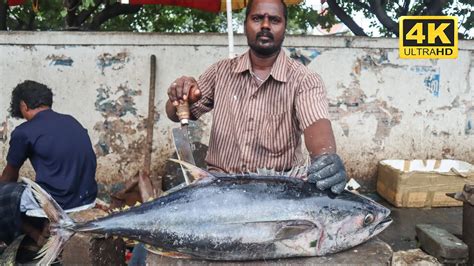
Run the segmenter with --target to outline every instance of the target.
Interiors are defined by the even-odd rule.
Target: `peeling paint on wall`
[[[109,53],[105,53],[98,56],[97,61],[97,65],[101,70],[102,74],[104,74],[104,70],[109,67],[113,70],[118,70],[122,69],[129,60],[128,56],[126,52],[121,52],[114,55],[113,55]]]
[[[70,67],[72,66],[74,61],[71,58],[64,55],[48,55],[46,58],[46,60],[50,60],[50,61],[49,65],[60,66],[66,66]]]
[[[98,157],[113,155],[116,167],[118,168],[118,172],[123,174],[129,164],[139,162],[143,160],[143,150],[145,143],[145,118],[137,114],[137,110],[134,98],[142,94],[140,90],[135,90],[131,88],[126,84],[120,84],[116,89],[103,85],[97,89],[97,96],[95,104],[96,110],[100,112],[104,120],[96,123],[93,129],[99,132],[98,142],[94,145]]]
[[[116,90],[112,91],[112,89],[107,86],[103,86],[97,89],[97,96],[95,104],[96,110],[100,112],[105,117],[122,117],[129,113],[136,116],[137,114],[137,110],[133,98],[142,94],[141,90],[134,90],[130,88],[126,85],[120,85]]]
[[[8,139],[8,125],[7,121],[0,123],[0,142],[6,143]]]
[[[311,61],[321,54],[321,52],[316,49],[312,48],[301,48],[303,49],[291,47],[286,49],[290,52],[290,57],[295,60],[300,62],[301,63],[306,66],[311,63]]]
[[[427,91],[431,94],[436,97],[439,97],[440,93],[440,72],[439,67],[425,66],[414,66],[410,67],[410,71],[412,71],[416,73],[425,77],[424,80],[424,85]]]
[[[470,107],[466,113],[466,122],[465,131],[464,131],[466,135],[474,135],[474,107]]]

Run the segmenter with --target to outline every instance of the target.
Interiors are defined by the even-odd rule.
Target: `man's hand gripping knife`
[[[330,188],[332,192],[336,194],[340,194],[344,190],[346,183],[347,178],[345,168],[341,159],[337,154],[334,153],[330,154],[324,154],[311,158],[311,164],[308,170],[308,182],[315,183],[316,187],[321,190],[325,190]]]

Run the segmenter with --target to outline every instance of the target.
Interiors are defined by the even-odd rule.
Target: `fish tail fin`
[[[183,166],[190,175],[194,178],[194,182],[204,179],[210,178],[213,179],[214,177],[212,174],[192,164],[181,160],[173,159],[168,159],[173,162],[178,163]]]
[[[38,253],[37,258],[41,258],[37,265],[48,265],[53,262],[62,250],[65,244],[75,232],[71,229],[75,227],[75,223],[49,194],[35,182],[27,178],[21,178],[21,180],[30,186],[34,196],[50,221],[50,236],[46,243]]]

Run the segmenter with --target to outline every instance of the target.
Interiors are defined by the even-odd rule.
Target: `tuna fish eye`
[[[369,213],[369,214],[366,215],[364,219],[364,226],[370,225],[374,220],[374,215]]]

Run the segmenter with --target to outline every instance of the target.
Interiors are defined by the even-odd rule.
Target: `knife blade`
[[[189,105],[187,101],[183,102],[177,108],[177,115],[180,120],[181,126],[178,128],[173,128],[172,130],[173,138],[176,150],[178,157],[178,159],[195,165],[195,161],[192,152],[192,150],[189,139],[188,128],[189,120],[190,116]],[[188,175],[183,166],[181,166],[182,171],[184,177],[187,184],[191,184],[191,180]]]

